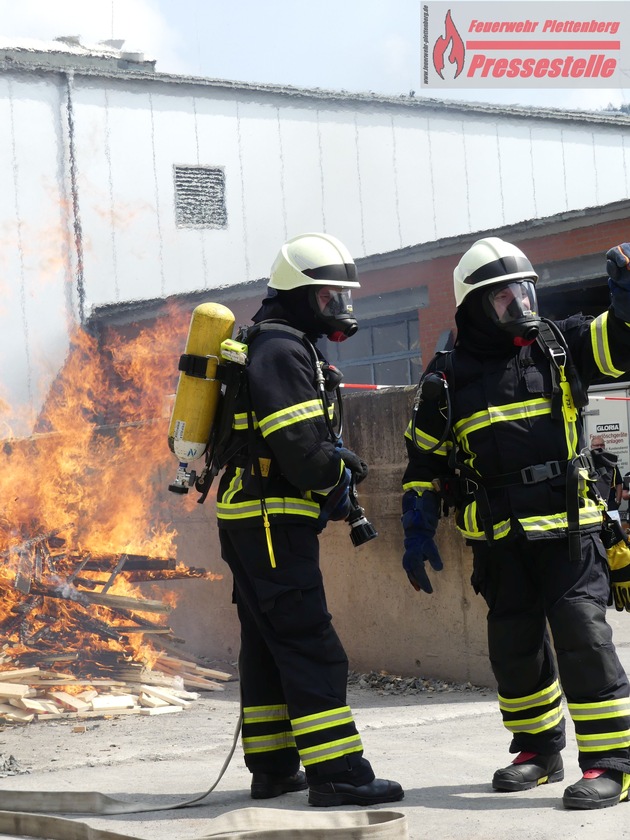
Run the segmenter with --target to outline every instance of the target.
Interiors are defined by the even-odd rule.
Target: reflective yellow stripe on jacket
[[[462,524],[457,524],[458,529],[467,539],[476,540],[486,540],[485,532],[482,530],[478,514],[478,509],[477,502],[473,501],[464,508],[463,515]],[[493,523],[493,529],[494,539],[498,540],[508,535],[511,529],[510,520],[504,520],[497,523]]]
[[[317,519],[320,512],[319,503],[300,498],[290,498],[270,497],[265,499],[265,505],[268,514],[302,515],[311,518]],[[261,516],[261,505],[260,500],[245,501],[236,503],[222,501],[218,501],[216,506],[218,518],[234,520]]]
[[[313,399],[308,401],[296,404],[280,410],[264,418],[259,421],[259,427],[264,437],[266,437],[277,430],[305,420],[324,416],[323,403],[318,399]]]
[[[412,430],[412,423],[410,422],[405,433],[405,437],[415,441],[416,446],[421,450],[428,450],[433,449],[438,442],[438,438],[432,436],[420,429],[416,427]],[[447,439],[440,446],[433,450],[433,454],[446,456],[453,447],[452,441]]]
[[[592,350],[595,362],[598,368],[602,374],[616,378],[622,375],[624,371],[616,369],[612,362],[608,337],[608,322],[609,312],[606,311],[595,318],[590,324],[591,342]]]

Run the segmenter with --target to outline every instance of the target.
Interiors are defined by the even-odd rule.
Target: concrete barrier
[[[321,559],[329,608],[354,670],[381,670],[405,676],[424,676],[491,686],[496,685],[487,660],[485,605],[469,584],[473,557],[450,517],[440,521],[437,540],[444,565],[442,573],[429,572],[435,590],[432,595],[414,592],[401,566],[403,532],[400,521],[401,480],[406,463],[403,435],[409,419],[414,388],[399,390],[344,394],[344,445],[356,450],[370,465],[370,475],[359,487],[360,502],[379,534],[377,538],[356,549],[351,543],[347,522],[331,523],[321,537]],[[239,646],[239,628],[231,598],[231,576],[220,556],[212,497],[203,506],[195,504],[192,493],[187,500],[175,496],[170,504],[173,522],[178,532],[178,558],[189,565],[202,566],[224,575],[223,580],[173,582],[180,596],[170,624],[191,652],[211,657],[236,659]],[[163,475],[163,488],[170,482],[171,475]]]

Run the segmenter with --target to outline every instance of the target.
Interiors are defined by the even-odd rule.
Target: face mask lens
[[[537,306],[534,285],[531,281],[511,282],[498,288],[490,289],[487,299],[489,313],[498,324],[508,324],[519,319],[535,317]]]
[[[342,290],[323,287],[317,290],[316,298],[319,309],[322,315],[326,318],[336,318],[343,315],[352,313],[352,309],[351,294],[350,290]]]

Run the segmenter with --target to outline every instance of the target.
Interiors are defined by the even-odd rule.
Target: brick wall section
[[[454,315],[455,307],[452,278],[454,269],[463,253],[478,237],[472,235],[469,240],[463,241],[459,252],[448,256],[432,257],[428,256],[425,260],[385,269],[361,272],[362,290],[354,296],[377,294],[385,288],[390,291],[426,286],[428,291],[428,307],[418,310],[421,353],[423,364],[427,364],[435,352],[436,344],[442,332],[455,327]],[[602,254],[602,274],[605,270],[604,254],[612,245],[630,240],[630,223],[627,219],[612,222],[575,227],[569,230],[537,236],[519,234],[508,239],[524,251],[534,266],[577,257]]]

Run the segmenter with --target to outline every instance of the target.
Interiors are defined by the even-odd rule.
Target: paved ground
[[[435,691],[404,696],[380,694],[373,690],[351,689],[350,696],[367,754],[379,775],[401,781],[407,793],[404,800],[392,807],[407,815],[411,840],[434,838],[441,840],[563,840],[567,838],[617,838],[630,836],[630,805],[624,804],[598,812],[567,812],[561,806],[562,789],[580,776],[572,736],[565,752],[566,782],[514,794],[495,794],[489,785],[493,771],[507,762],[508,735],[503,731],[493,691]],[[167,805],[206,791],[216,778],[230,747],[238,714],[238,684],[228,683],[224,692],[208,694],[179,714],[148,718],[130,717],[82,722],[85,732],[74,731],[78,722],[38,723],[23,727],[7,727],[0,731],[0,753],[13,756],[28,775],[9,776],[0,782],[0,799],[16,790],[76,791],[97,790],[120,799]],[[92,825],[153,840],[193,840],[212,832],[212,818],[225,812],[254,805],[295,810],[297,825],[302,811],[314,812],[306,803],[306,793],[291,794],[265,803],[253,802],[248,795],[249,777],[238,750],[220,785],[198,808],[104,818],[82,818]],[[630,670],[630,615],[609,614],[616,629],[618,650],[626,668]]]

